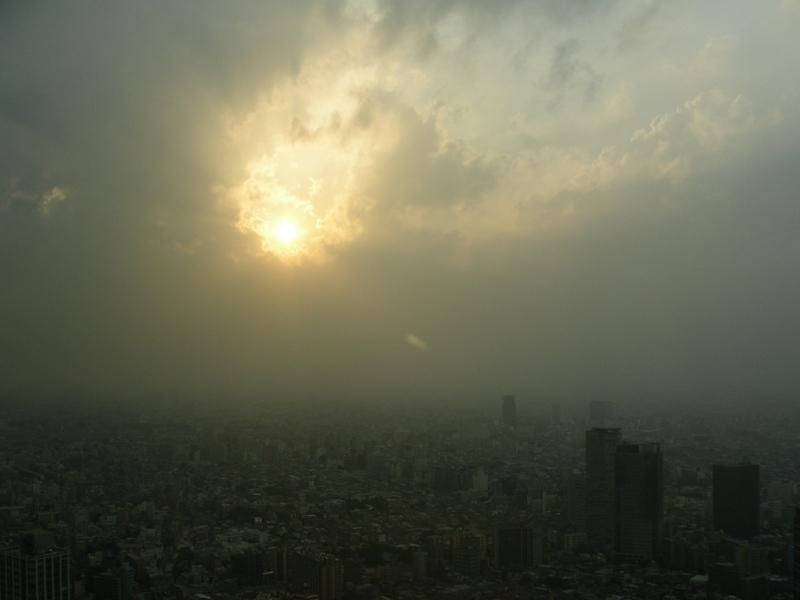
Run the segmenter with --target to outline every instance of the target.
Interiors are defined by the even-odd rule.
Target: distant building
[[[68,550],[56,548],[51,534],[44,531],[35,531],[24,534],[19,548],[0,550],[0,597],[4,600],[72,600],[72,584],[70,566],[70,554]]]
[[[289,556],[289,575],[292,591],[296,593],[307,593],[316,594],[320,600],[333,600],[343,597],[343,566],[339,559],[331,555],[313,552],[295,551]]]
[[[564,551],[571,551],[577,548],[581,548],[587,545],[587,538],[585,532],[572,532],[570,533],[563,533],[561,540],[561,546]]]
[[[586,533],[586,478],[585,474],[576,474],[570,476],[567,482],[567,522],[578,531]]]
[[[427,555],[427,572],[432,575],[436,575],[442,572],[443,568],[443,563],[445,551],[445,540],[442,536],[433,534],[427,537],[424,541],[423,548]]]
[[[452,549],[452,565],[454,570],[465,575],[476,576],[480,575],[482,554],[480,545],[475,544],[459,545]]]
[[[542,537],[529,526],[511,526],[501,527],[495,530],[494,540],[493,563],[494,567],[499,569],[520,570],[526,570],[541,563],[542,555]]]
[[[517,421],[515,396],[511,395],[505,395],[502,400],[502,404],[501,423],[506,426],[513,427],[515,426]]]
[[[589,544],[595,547],[613,547],[615,536],[615,455],[621,436],[619,428],[594,428],[586,432],[586,472],[584,524]]]
[[[760,527],[760,471],[758,465],[746,463],[712,466],[712,514],[714,531],[723,531],[729,536],[742,540],[749,540],[758,535]]]
[[[269,551],[264,545],[253,545],[231,555],[232,571],[238,582],[244,585],[262,585],[274,581],[277,569],[277,553]]]
[[[428,574],[428,553],[424,551],[417,551],[412,554],[413,573],[415,577],[426,577]]]
[[[710,591],[719,594],[731,595],[744,600],[765,600],[769,597],[768,582],[766,575],[747,576],[742,574],[736,564],[728,562],[718,562],[709,566],[709,582]]]
[[[129,600],[133,595],[135,591],[134,569],[129,565],[126,564],[121,567],[96,575],[93,583],[95,600]]]
[[[663,472],[663,457],[659,443],[623,444],[617,446],[615,459],[616,533],[615,551],[622,555],[639,558],[652,558],[660,555],[662,550],[664,517],[663,502],[664,491]]]
[[[489,488],[489,477],[485,470],[479,468],[472,473],[472,491],[485,495],[488,494]]]

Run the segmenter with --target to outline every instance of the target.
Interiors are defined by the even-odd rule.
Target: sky
[[[795,402],[800,391],[800,1],[582,0],[313,0],[198,2],[3,2],[0,9],[0,388],[2,396],[209,398],[291,403],[304,399],[372,402],[500,399],[506,393],[534,402],[603,399],[648,403]]]

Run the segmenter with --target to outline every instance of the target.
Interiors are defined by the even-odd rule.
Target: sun
[[[273,233],[282,244],[286,245],[290,245],[298,238],[300,231],[292,221],[283,221],[274,228]]]

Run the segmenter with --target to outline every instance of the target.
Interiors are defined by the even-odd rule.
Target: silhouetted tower
[[[629,557],[652,558],[661,554],[663,535],[663,497],[664,493],[663,472],[663,457],[659,443],[623,444],[617,446],[615,459],[616,533],[616,551]]]
[[[615,532],[615,455],[621,436],[619,428],[594,428],[586,432],[586,480],[585,493],[586,503],[584,517],[587,537],[590,545],[597,547],[613,547]]]
[[[516,424],[516,403],[514,395],[505,395],[502,400],[502,404],[501,423],[510,427],[514,427]]]
[[[758,535],[760,526],[760,473],[758,465],[746,463],[723,465],[712,465],[712,501],[713,531],[721,530],[732,537],[742,540],[749,540]]]

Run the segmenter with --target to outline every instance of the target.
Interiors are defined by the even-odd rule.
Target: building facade
[[[663,470],[663,457],[659,443],[623,444],[618,446],[615,458],[615,522],[616,526],[615,551],[619,554],[633,558],[654,558],[661,555],[663,539],[664,515],[663,501],[664,493]]]
[[[0,551],[0,599],[5,600],[72,600],[72,583],[70,567],[70,555],[68,550],[56,548],[51,534],[44,532],[31,532],[24,535],[18,548]]]
[[[299,551],[294,551],[289,558],[289,575],[292,591],[298,593],[307,593],[316,594],[320,600],[333,600],[343,597],[343,566],[340,560],[334,556],[322,553]]]
[[[598,548],[613,547],[615,536],[615,455],[621,436],[619,428],[594,428],[586,432],[586,472],[584,524],[589,544]]]

